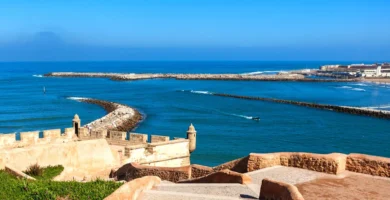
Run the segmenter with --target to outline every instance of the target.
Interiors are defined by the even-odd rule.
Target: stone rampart
[[[161,179],[159,177],[153,176],[146,176],[141,178],[135,179],[131,181],[124,184],[119,188],[103,200],[118,200],[122,199],[131,200],[136,200],[140,198],[138,198],[142,193],[143,191],[152,189],[155,186],[161,183]]]
[[[301,153],[294,153],[285,152],[281,153],[277,153],[259,154],[251,153],[249,157],[248,164],[248,172],[260,169],[274,166],[279,165],[301,168],[310,170],[332,174],[339,174],[345,170],[346,156],[345,154],[334,153],[330,154],[323,154]]]
[[[112,140],[126,140],[126,136],[127,134],[126,132],[118,131],[109,131],[109,138]]]
[[[213,168],[206,166],[194,164],[192,164],[191,167],[191,178],[197,178],[205,176],[210,174],[214,172]]]
[[[262,182],[260,191],[260,195],[259,199],[262,200],[276,199],[281,200],[304,200],[303,196],[302,195],[299,191],[296,186],[287,183],[279,182],[268,179],[263,179]]]
[[[214,172],[208,175],[196,178],[186,180],[182,180],[178,182],[180,183],[232,183],[249,184],[252,182],[251,178],[247,175],[236,172],[231,171],[227,169],[222,170],[217,172]]]
[[[191,168],[190,166],[178,167],[155,167],[140,165],[136,163],[129,163],[124,165],[115,172],[111,173],[111,177],[115,178],[118,180],[124,180],[128,181],[142,177],[147,176],[156,176],[162,179],[162,180],[166,180],[174,182],[177,182],[181,180],[185,180],[190,178],[191,176]]]
[[[190,158],[189,147],[189,140],[185,139],[178,139],[165,142],[147,143],[143,143],[136,145],[130,145],[125,147],[124,156],[124,163],[134,162],[145,165],[154,166],[169,166],[174,167],[186,165],[190,165],[189,156]]]
[[[361,154],[350,154],[347,156],[346,165],[346,170],[354,172],[373,175],[375,176],[390,177],[390,158],[380,157]]]
[[[11,134],[0,134],[0,149],[5,148],[25,147],[25,146],[45,144],[54,143],[61,143],[71,141],[76,138],[75,137],[75,133],[73,128],[66,128],[64,133],[62,135],[60,129],[44,130],[42,136],[43,134],[43,138],[39,137],[40,133],[39,131],[21,132],[20,135],[20,140],[17,140],[16,134],[15,133]]]
[[[245,156],[247,157],[240,158],[232,161],[227,162],[217,166],[213,167],[213,171],[219,171],[224,169],[228,169],[237,172],[242,173],[246,173],[247,171],[247,166],[249,158],[249,156]]]
[[[169,136],[163,136],[155,135],[151,135],[151,143],[160,142],[166,142],[170,140]]]
[[[130,141],[138,143],[147,143],[148,137],[148,135],[146,134],[134,133],[130,133]]]

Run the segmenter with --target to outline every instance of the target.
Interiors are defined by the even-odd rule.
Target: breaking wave
[[[82,100],[86,100],[90,98],[76,97],[67,97],[67,99],[72,100],[78,101]]]
[[[241,75],[252,75],[267,74],[274,74],[282,72],[286,72],[282,70],[278,71],[258,71],[245,73],[241,73]]]
[[[349,86],[340,86],[342,87],[337,87],[335,88],[347,89],[357,91],[367,91],[364,89],[360,88],[356,88]]]
[[[211,95],[214,93],[207,91],[202,91],[190,90],[191,93],[200,94],[206,94]]]
[[[34,77],[42,78],[44,76],[42,75],[31,75]]]

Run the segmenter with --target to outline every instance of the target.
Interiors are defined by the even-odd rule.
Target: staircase
[[[261,187],[261,183],[264,178],[267,178],[292,184],[296,184],[310,181],[322,177],[335,177],[337,176],[303,169],[280,166],[276,166],[247,173],[252,179],[252,184],[245,185],[239,184],[216,184],[194,183],[181,183],[177,184],[165,181],[152,190],[145,191],[140,199],[143,200],[209,200],[224,199],[228,200],[233,199],[237,200],[242,199],[258,199]]]

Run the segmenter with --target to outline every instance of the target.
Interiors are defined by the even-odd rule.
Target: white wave
[[[359,91],[367,91],[365,89],[359,88],[353,88],[350,90]]]
[[[361,86],[369,86],[367,84],[361,83],[356,83],[358,84],[354,84],[352,85]]]
[[[199,94],[206,94],[211,95],[214,93],[207,91],[200,91],[192,90],[189,92]]]
[[[388,104],[386,105],[372,106],[368,107],[364,107],[362,108],[373,109],[385,109],[390,108],[390,104]]]
[[[90,98],[76,97],[67,97],[67,99],[72,100],[80,101],[81,100],[86,100]]]
[[[352,89],[352,87],[348,86],[342,86],[340,87],[336,87],[339,88],[348,89]]]
[[[258,71],[245,73],[241,73],[241,75],[257,75],[267,73],[276,73],[287,72],[285,71],[282,70],[278,71]]]
[[[32,75],[33,77],[37,77],[42,78],[44,76],[42,75]]]

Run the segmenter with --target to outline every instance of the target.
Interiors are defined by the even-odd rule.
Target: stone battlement
[[[64,132],[62,134],[61,129],[55,129],[40,131],[21,132],[19,133],[20,137],[20,140],[17,140],[17,133],[4,134],[0,134],[0,149],[5,148],[9,148],[22,147],[41,144],[58,143],[62,143],[74,140],[75,139],[75,133],[74,128],[66,128]],[[43,137],[39,137],[41,132]]]

